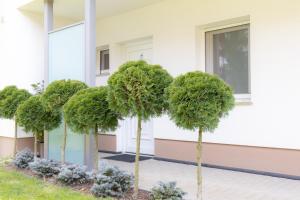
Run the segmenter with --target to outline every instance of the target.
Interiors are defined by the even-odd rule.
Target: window
[[[250,84],[249,61],[249,24],[244,25],[212,31],[210,31],[205,33],[206,43],[206,72],[215,74],[219,76],[233,88],[235,95],[241,98],[250,98]]]
[[[97,61],[98,74],[108,74],[109,72],[109,49],[105,49],[103,50],[98,50],[97,57],[98,63]]]

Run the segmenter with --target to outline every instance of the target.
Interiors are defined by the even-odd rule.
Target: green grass
[[[95,200],[97,199],[89,195],[85,195],[78,192],[72,190],[66,187],[61,187],[46,183],[39,179],[25,175],[19,172],[5,170],[4,168],[0,166],[0,200]]]

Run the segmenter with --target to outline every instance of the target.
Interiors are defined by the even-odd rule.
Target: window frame
[[[251,54],[250,49],[250,23],[242,23],[244,24],[239,24],[230,26],[215,28],[210,30],[206,30],[204,33],[205,49],[205,55],[204,60],[205,58],[205,71],[208,73],[214,74],[213,65],[213,35],[223,33],[230,32],[239,30],[243,30],[247,29],[248,31],[248,89],[249,93],[238,93],[234,94],[235,97],[237,101],[242,102],[247,102],[251,101],[251,69],[250,58]]]
[[[110,74],[110,51],[109,47],[104,47],[106,48],[102,47],[104,48],[97,48],[97,63],[96,61],[97,67],[97,76],[101,76],[108,75]],[[109,68],[104,70],[101,70],[101,59],[103,59],[104,55],[105,55],[108,54],[109,56],[109,66],[108,66]],[[105,51],[109,52],[107,53],[101,54]]]

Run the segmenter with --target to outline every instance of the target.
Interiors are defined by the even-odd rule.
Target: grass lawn
[[[8,171],[4,169],[0,165],[0,200],[95,200],[97,199],[91,196],[82,194],[65,187],[61,187],[49,184],[50,183],[44,183],[43,181],[36,178],[27,176],[19,172],[12,171]]]

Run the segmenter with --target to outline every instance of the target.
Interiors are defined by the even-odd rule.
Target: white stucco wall
[[[122,63],[120,47],[121,42],[144,37],[153,36],[154,62],[162,65],[174,76],[193,70],[204,70],[203,57],[201,57],[203,50],[203,39],[197,34],[199,28],[208,24],[245,16],[250,17],[251,78],[252,104],[246,105],[237,105],[227,118],[222,120],[218,128],[213,134],[209,133],[205,134],[204,141],[218,143],[283,148],[300,149],[300,129],[298,125],[300,109],[299,103],[300,99],[299,85],[300,63],[299,57],[300,47],[300,13],[300,2],[296,0],[285,1],[281,0],[276,1],[270,0],[261,1],[255,0],[170,0],[165,0],[160,3],[119,15],[97,21],[97,46],[110,45],[111,65],[114,71]],[[197,134],[177,128],[166,116],[154,120],[154,133],[156,138],[161,138],[192,141],[196,140]],[[97,84],[105,84],[107,77],[97,77]]]
[[[43,67],[44,63],[43,58],[44,58],[43,25],[43,18],[41,14],[38,14],[22,11],[16,8],[20,5],[20,1],[16,0],[10,1],[1,1],[1,9],[0,16],[3,20],[0,23],[0,90],[7,85],[15,85],[20,88],[29,89],[32,93],[31,84],[42,81],[44,76]],[[14,137],[14,122],[11,120],[0,120],[0,136]],[[55,27],[59,27],[71,23],[72,21],[67,19],[55,18]],[[17,135],[20,137],[28,137],[32,135],[24,133],[20,127]]]

